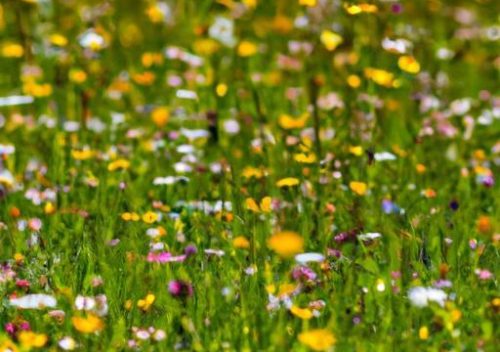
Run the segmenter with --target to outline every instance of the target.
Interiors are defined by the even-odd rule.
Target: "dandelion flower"
[[[152,121],[154,122],[156,126],[160,128],[165,126],[167,123],[169,119],[170,114],[168,109],[164,107],[157,107],[152,111],[151,116]]]
[[[313,312],[308,308],[301,308],[294,305],[292,305],[291,309],[290,307],[290,312],[295,316],[299,317],[300,319],[307,320],[311,319],[313,316]]]
[[[358,195],[361,196],[365,195],[367,191],[367,184],[363,182],[353,181],[349,183],[349,186],[352,191]]]
[[[343,42],[343,38],[338,34],[329,30],[324,30],[321,34],[320,39],[328,51],[333,51]]]
[[[32,331],[21,331],[18,335],[18,339],[20,343],[24,348],[29,349],[34,347],[37,348],[43,347],[47,343],[48,339],[47,335],[43,334],[39,334]]]
[[[236,248],[243,249],[247,249],[250,247],[250,243],[248,239],[246,237],[242,236],[237,236],[239,237],[234,238],[232,242],[233,246]]]
[[[245,40],[238,45],[237,52],[239,56],[244,57],[248,57],[252,56],[256,54],[258,49],[257,45],[252,42]]]
[[[420,70],[420,65],[418,61],[412,56],[410,56],[404,55],[399,58],[398,63],[399,68],[404,71],[409,73],[414,74],[418,73]]]
[[[304,240],[300,235],[294,232],[288,231],[285,231],[274,234],[268,241],[268,247],[274,251],[279,255],[286,258],[294,255],[303,251]]]
[[[323,329],[316,329],[300,333],[298,337],[299,341],[303,344],[315,351],[324,351],[330,348],[335,344],[336,340],[333,334],[329,330]]]
[[[108,171],[114,171],[120,169],[126,170],[127,169],[130,167],[130,163],[128,160],[124,159],[119,159],[117,160],[112,162],[108,164]]]
[[[297,178],[289,177],[288,178],[284,178],[279,180],[276,184],[277,186],[281,188],[284,187],[290,187],[295,186],[299,184],[299,180]]]
[[[97,332],[103,330],[104,324],[102,320],[97,316],[93,314],[90,314],[86,317],[73,317],[72,320],[73,325],[77,331],[87,334]]]

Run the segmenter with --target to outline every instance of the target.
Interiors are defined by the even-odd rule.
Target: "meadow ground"
[[[500,298],[498,288],[500,227],[498,183],[494,180],[500,164],[499,38],[498,7],[494,0],[341,1],[337,0],[179,0],[149,1],[3,0],[0,9],[0,351],[57,350],[102,351],[497,351]]]

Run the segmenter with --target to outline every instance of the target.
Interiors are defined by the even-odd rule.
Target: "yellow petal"
[[[349,185],[350,189],[355,193],[360,196],[365,195],[367,190],[367,184],[363,182],[353,181],[349,183]]]
[[[294,255],[303,251],[304,240],[300,235],[294,232],[288,231],[285,231],[274,234],[268,241],[268,247],[279,255],[283,257],[290,257]]]
[[[328,51],[332,51],[336,49],[343,41],[343,38],[338,34],[329,30],[325,30],[321,33],[320,38],[321,42],[322,42]]]
[[[330,348],[335,344],[336,340],[333,334],[329,331],[325,329],[317,329],[315,330],[310,330],[299,334],[298,338],[300,342],[315,351],[324,351]]]
[[[286,186],[288,187],[295,186],[299,184],[299,180],[297,178],[289,177],[287,178],[280,179],[277,183],[277,186],[281,188]]]

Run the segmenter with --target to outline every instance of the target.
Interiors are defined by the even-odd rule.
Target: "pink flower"
[[[180,280],[173,280],[169,282],[168,286],[168,290],[171,295],[175,297],[188,297],[192,296],[193,292],[193,288],[191,284],[187,282]]]
[[[488,280],[493,278],[493,275],[489,270],[485,269],[476,269],[475,272],[479,279],[482,280]]]

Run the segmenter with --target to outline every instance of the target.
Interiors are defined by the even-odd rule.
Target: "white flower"
[[[213,249],[206,249],[205,248],[204,253],[210,255],[214,255],[218,257],[221,257],[225,255],[225,252],[223,250]]]
[[[150,338],[150,333],[148,331],[141,329],[136,332],[136,337],[141,340],[146,340]]]
[[[80,295],[78,295],[75,300],[75,307],[79,310],[86,310],[86,311],[94,309],[96,305],[96,300],[92,297],[87,297]]]
[[[373,240],[381,237],[382,235],[379,233],[366,233],[364,234],[359,234],[357,237],[358,239],[362,241]]]
[[[413,305],[419,307],[425,307],[431,302],[435,302],[443,307],[446,299],[447,299],[447,294],[442,290],[430,287],[414,287],[409,290],[408,297]]]
[[[403,54],[408,52],[412,45],[408,40],[402,39],[398,39],[392,40],[388,38],[384,38],[382,41],[382,46],[385,50],[399,54]]]
[[[153,184],[156,185],[170,185],[174,184],[178,182],[188,182],[190,178],[183,176],[167,176],[165,177],[157,177],[153,180]]]
[[[196,92],[190,90],[180,89],[176,91],[176,97],[182,99],[197,100],[198,98]]]
[[[182,135],[190,140],[192,140],[200,138],[205,138],[209,136],[209,132],[207,130],[201,129],[189,129],[181,128],[180,132]]]
[[[76,345],[76,343],[74,339],[72,337],[66,336],[67,337],[63,337],[60,341],[59,339],[58,345],[61,349],[66,350],[71,350],[75,349]]]
[[[2,184],[8,187],[9,187],[13,186],[15,181],[13,176],[9,170],[5,169],[4,169],[0,171],[0,185],[2,185]]]
[[[160,329],[157,329],[153,334],[153,336],[152,336],[155,341],[161,341],[165,339],[166,338],[166,334],[164,330]]]
[[[79,130],[80,126],[80,125],[78,122],[74,121],[66,121],[64,124],[64,130],[67,132],[75,132]]]
[[[95,32],[95,31],[91,29],[83,33],[80,37],[79,42],[81,46],[85,48],[89,48],[93,50],[98,50],[104,47],[105,42],[103,37]]]
[[[231,119],[229,120],[227,120],[223,122],[224,129],[228,134],[233,135],[238,134],[240,130],[240,126],[237,120]]]
[[[233,47],[236,43],[236,39],[234,36],[234,25],[233,21],[229,19],[224,17],[218,16],[215,21],[209,29],[209,35],[210,37],[219,41],[225,45],[229,47]]]
[[[451,111],[456,115],[463,115],[467,113],[471,108],[471,99],[467,98],[462,98],[464,99],[458,99],[451,102],[450,107]]]
[[[32,103],[35,99],[31,96],[9,96],[5,97],[0,97],[0,106],[10,106],[28,104]]]
[[[176,151],[181,154],[190,154],[194,153],[195,149],[193,145],[189,144],[183,144],[178,146],[177,145]]]
[[[295,260],[299,263],[301,264],[305,264],[309,262],[323,262],[325,258],[323,254],[310,252],[308,253],[304,253],[298,254],[295,256]]]
[[[180,162],[174,164],[174,168],[177,173],[187,173],[192,171],[192,167],[186,163]]]
[[[375,153],[374,158],[377,161],[385,161],[396,160],[396,156],[393,154],[389,152],[382,152],[380,153]]]
[[[56,306],[57,302],[54,296],[43,294],[29,294],[18,298],[14,298],[10,299],[10,305],[18,308],[27,309],[42,309],[46,307],[52,308]]]

